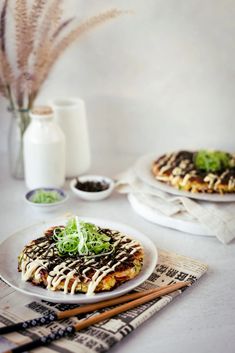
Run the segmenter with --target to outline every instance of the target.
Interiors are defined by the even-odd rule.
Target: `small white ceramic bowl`
[[[71,190],[78,196],[83,199],[89,201],[96,201],[104,199],[108,197],[112,192],[114,188],[114,181],[108,177],[96,175],[85,175],[71,180],[70,185]],[[104,182],[108,184],[108,188],[102,191],[98,191],[90,192],[81,190],[76,188],[75,185],[76,185],[78,180],[82,183],[88,181]]]
[[[25,200],[27,203],[35,208],[39,209],[42,211],[52,211],[59,207],[65,202],[67,201],[68,197],[68,196],[62,189],[56,188],[49,188],[41,187],[43,188],[39,188],[33,189],[27,192],[25,196]],[[58,201],[51,203],[36,203],[32,201],[32,198],[34,195],[38,190],[49,191],[54,191],[58,193],[60,196],[62,198]]]

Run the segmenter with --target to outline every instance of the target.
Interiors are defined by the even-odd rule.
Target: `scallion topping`
[[[42,189],[39,190],[38,189],[32,197],[31,196],[31,201],[35,203],[47,204],[57,202],[61,200],[61,196],[58,192],[54,191],[46,191]]]
[[[228,153],[220,151],[213,151],[201,150],[196,153],[194,160],[195,165],[197,169],[207,172],[216,172],[224,170],[230,167],[230,165],[231,155]]]
[[[61,256],[68,255],[92,256],[100,256],[108,254],[113,251],[113,246],[110,242],[111,238],[105,234],[99,231],[99,229],[96,225],[78,220],[78,216],[68,221],[66,227],[58,227],[54,229],[53,234],[53,238],[56,243],[56,246]]]

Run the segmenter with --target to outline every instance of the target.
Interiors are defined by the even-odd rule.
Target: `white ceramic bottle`
[[[27,187],[31,189],[43,187],[62,187],[65,181],[65,137],[59,126],[53,121],[53,110],[49,107],[44,107],[35,107],[31,112],[31,121],[24,135],[23,144],[24,142],[24,157],[25,179]]]
[[[66,141],[66,177],[70,178],[75,177],[85,172],[89,169],[90,165],[90,151],[88,131],[86,118],[86,114],[84,101],[78,98],[65,98],[63,99],[56,99],[50,102],[52,106],[55,116],[55,120],[61,128],[65,135]]]

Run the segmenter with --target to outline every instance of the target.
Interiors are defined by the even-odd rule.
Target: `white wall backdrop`
[[[88,118],[93,154],[106,155],[116,158],[121,154],[140,155],[148,152],[170,150],[177,148],[211,147],[235,150],[234,136],[235,124],[235,0],[86,0],[66,0],[66,14],[76,14],[80,19],[112,7],[133,10],[133,14],[123,16],[100,27],[86,35],[67,50],[55,67],[43,89],[38,101],[44,103],[50,98],[61,96],[81,96],[86,100]],[[0,99],[1,150],[6,150],[6,135],[8,124],[4,101]]]

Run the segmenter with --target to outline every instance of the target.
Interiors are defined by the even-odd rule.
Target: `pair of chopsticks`
[[[77,331],[79,331],[97,323],[108,319],[121,313],[153,300],[164,295],[166,295],[190,285],[190,282],[181,282],[155,289],[151,289],[131,294],[124,295],[120,297],[92,304],[85,305],[71,310],[61,311],[34,319],[8,326],[2,327],[0,329],[0,334],[4,334],[16,331],[27,329],[31,327],[40,326],[47,324],[50,322],[78,315],[95,311],[106,307],[123,304],[119,306],[102,313],[80,321],[76,324],[68,326],[64,329],[60,329],[46,336],[41,337],[41,338],[9,350],[3,353],[21,353],[41,346],[45,346],[49,344],[53,341],[73,334]]]

